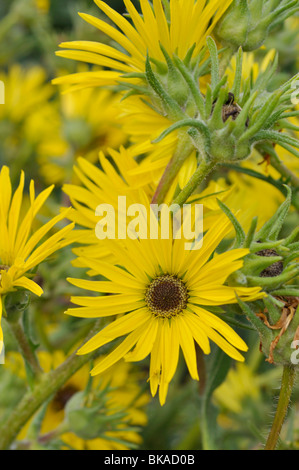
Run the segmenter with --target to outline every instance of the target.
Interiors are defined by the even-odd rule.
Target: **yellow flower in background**
[[[56,130],[57,136],[41,141],[38,150],[38,160],[40,167],[40,171],[47,183],[60,184],[73,179],[73,165],[77,157],[83,157],[94,162],[98,160],[98,154],[101,150],[106,154],[109,148],[115,149],[126,142],[127,136],[118,119],[119,112],[117,106],[122,96],[106,89],[86,89],[67,94],[61,93],[57,102],[59,113],[59,123]]]
[[[24,214],[23,195],[25,177],[22,171],[19,185],[13,195],[8,166],[3,166],[0,173],[0,299],[0,321],[2,316],[2,300],[6,294],[21,288],[40,296],[43,292],[40,286],[32,280],[34,270],[41,262],[58,250],[69,243],[65,238],[73,228],[73,224],[69,224],[55,233],[51,234],[53,227],[69,215],[71,209],[64,209],[62,213],[50,220],[32,233],[32,228],[41,209],[53,190],[53,186],[46,189],[36,196],[34,183],[31,179],[29,190],[30,207]],[[0,346],[3,341],[3,334],[0,326]]]
[[[52,97],[55,91],[51,85],[52,84],[46,82],[46,72],[41,66],[33,66],[29,68],[23,68],[18,64],[14,64],[9,70],[7,74],[2,71],[0,73],[0,79],[4,82],[5,88],[5,105],[0,107],[0,119],[6,119],[14,123],[19,124],[24,121],[29,114],[44,106],[47,101]]]
[[[36,2],[37,8],[43,12],[43,13],[47,13],[49,11],[50,5],[50,0],[35,0]]]
[[[212,0],[208,2],[189,0],[170,0],[166,3],[159,0],[154,0],[153,5],[147,0],[140,0],[141,13],[140,14],[130,0],[123,0],[133,24],[110,7],[104,1],[94,0],[101,10],[114,23],[115,27],[104,21],[90,15],[82,13],[80,15],[83,19],[107,35],[113,42],[119,44],[119,48],[105,44],[92,41],[81,41],[65,42],[60,45],[67,50],[57,52],[59,56],[85,62],[110,69],[97,71],[85,72],[58,78],[53,83],[65,83],[82,87],[112,85],[122,81],[121,74],[131,72],[144,72],[147,53],[154,61],[160,61],[166,65],[166,61],[160,46],[161,44],[171,57],[175,52],[181,59],[185,57],[190,48],[194,46],[193,56],[198,55],[205,43],[206,38],[210,35],[217,22],[229,6],[232,0]]]
[[[36,116],[42,121],[51,123],[56,117],[50,102],[56,90],[46,80],[46,72],[42,67],[38,66],[27,68],[22,67],[18,64],[14,64],[7,73],[0,72],[0,80],[4,83],[5,89],[5,104],[0,106],[0,145],[2,149],[1,153],[6,156],[7,161],[12,161],[16,159],[27,158],[31,156],[30,149],[28,154],[28,141],[31,142],[32,135],[34,144],[40,137],[36,130],[30,129],[28,122]],[[42,131],[42,135],[46,133],[47,125],[44,129],[40,128],[38,132]]]
[[[4,82],[5,88],[5,104],[0,106],[0,164],[10,164],[11,179],[15,183],[19,177],[21,169],[26,166],[36,177],[38,172],[37,161],[37,155],[42,155],[42,149],[51,145],[52,150],[59,153],[64,142],[61,142],[60,133],[61,124],[57,102],[55,98],[55,88],[48,82],[45,69],[39,66],[24,67],[19,64],[15,64],[9,68],[7,73],[0,72],[0,80]]]
[[[110,429],[107,425],[103,427],[101,434],[97,438],[88,440],[78,436],[69,429],[67,423],[63,433],[59,436],[62,442],[76,450],[127,450],[132,445],[140,445],[142,440],[137,430],[128,427],[140,428],[148,423],[145,408],[149,401],[149,395],[142,391],[140,385],[141,374],[133,368],[131,364],[121,361],[109,369],[101,377],[93,378],[89,394],[91,402],[95,399],[94,393],[101,391],[106,402],[102,409],[103,416],[112,416],[116,413],[121,413],[122,417],[117,424],[116,428]],[[42,436],[52,432],[64,422],[68,423],[65,408],[70,399],[77,393],[85,390],[90,380],[89,365],[85,365],[77,372],[58,390],[49,404],[42,423],[40,434]],[[53,352],[41,351],[37,353],[39,362],[44,372],[48,373],[61,365],[65,359],[65,354],[58,349]],[[5,368],[10,369],[13,373],[26,381],[26,373],[21,355],[13,352],[7,353]],[[18,435],[18,440],[26,440],[29,422]]]
[[[263,388],[268,387],[272,389],[276,386],[281,374],[281,369],[278,367],[274,369],[266,370],[262,372],[258,370],[262,357],[260,353],[258,345],[251,349],[248,359],[245,363],[236,363],[229,371],[225,380],[215,391],[213,397],[216,403],[224,413],[230,413],[242,416],[245,410],[246,401],[251,400],[257,404],[261,399]],[[222,421],[222,416],[220,415],[220,421]]]
[[[224,408],[236,413],[242,413],[242,403],[247,397],[257,401],[260,397],[260,390],[258,386],[258,376],[244,363],[237,363],[235,367],[230,369],[227,377],[224,383],[215,391],[214,396],[216,402]]]
[[[250,79],[254,85],[260,73],[265,72],[267,68],[273,61],[275,57],[276,51],[275,49],[271,49],[266,53],[261,62],[258,62],[256,58],[256,54],[252,52],[248,53],[243,53],[242,75],[243,85],[246,80]],[[237,62],[234,54],[226,71],[228,78],[228,82],[231,87],[233,86],[235,76],[236,72],[236,66]],[[263,50],[264,46],[260,49]]]
[[[25,164],[34,171],[35,177],[38,172],[46,184],[61,184],[67,181],[71,182],[73,177],[73,167],[76,157],[81,156],[92,161],[97,161],[99,151],[107,152],[109,148],[118,148],[127,141],[127,136],[118,119],[119,111],[117,106],[122,96],[109,90],[89,89],[66,94],[56,94],[57,90],[47,80],[46,71],[41,67],[37,66],[26,68],[14,64],[6,74],[0,72],[0,79],[5,83],[5,104],[0,107],[0,145],[1,155],[5,156],[5,163],[10,162],[11,166],[12,180],[18,178],[19,172]]]
[[[68,279],[75,286],[98,293],[109,293],[114,295],[86,297],[75,296],[70,300],[81,307],[68,309],[67,313],[72,316],[87,318],[105,317],[121,314],[119,318],[107,326],[84,345],[77,353],[84,354],[97,349],[121,336],[127,336],[110,354],[100,360],[90,374],[96,375],[101,373],[124,357],[128,361],[140,361],[151,355],[149,378],[152,395],[155,395],[159,385],[159,396],[161,405],[165,403],[168,387],[176,371],[180,348],[182,349],[185,360],[192,378],[198,380],[196,358],[195,341],[206,355],[210,353],[209,338],[230,356],[239,361],[243,361],[243,357],[238,350],[246,351],[247,347],[243,340],[221,319],[208,311],[209,306],[237,303],[236,294],[248,301],[263,297],[260,287],[249,288],[231,287],[225,285],[226,278],[243,265],[242,259],[249,251],[242,249],[229,251],[210,259],[212,254],[226,234],[231,230],[230,223],[223,215],[212,228],[205,234],[201,248],[194,251],[185,251],[185,239],[156,239],[120,240],[105,240],[106,244],[114,255],[116,262],[113,264],[91,258],[85,260],[93,272],[106,277],[108,281],[91,281],[79,279]]]

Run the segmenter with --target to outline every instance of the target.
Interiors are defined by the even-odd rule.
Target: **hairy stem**
[[[173,157],[168,164],[160,181],[158,185],[155,193],[152,200],[152,204],[158,204],[163,203],[172,184],[180,169],[185,161],[190,155],[194,148],[193,144],[188,136],[183,136],[179,141],[177,148]]]
[[[268,438],[265,446],[265,450],[275,450],[279,437],[282,427],[284,421],[286,416],[289,404],[294,383],[295,375],[295,370],[293,366],[289,365],[284,366],[279,399],[275,416]]]
[[[31,347],[25,334],[21,322],[20,318],[15,322],[9,322],[11,330],[18,344],[21,353],[23,357],[27,362],[30,366],[35,377],[38,378],[43,372],[37,359]]]
[[[197,187],[211,172],[216,166],[215,162],[209,161],[208,162],[203,160],[200,165],[187,184],[172,203],[182,206],[192,194]]]

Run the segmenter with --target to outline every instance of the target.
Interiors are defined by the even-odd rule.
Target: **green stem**
[[[30,366],[35,377],[38,378],[43,372],[37,359],[31,347],[25,334],[22,325],[20,317],[17,321],[13,322],[9,322],[10,327],[13,334],[18,344],[21,353],[24,359]]]
[[[289,365],[285,366],[284,365],[281,387],[279,399],[275,416],[270,433],[269,434],[265,448],[265,450],[275,450],[282,427],[284,421],[286,416],[289,404],[294,383],[295,375],[295,370],[293,366]]]
[[[200,183],[207,177],[216,166],[215,162],[211,161],[205,161],[203,160],[200,165],[187,184],[179,194],[173,202],[173,204],[177,204],[181,207],[187,200]]]
[[[294,188],[298,188],[299,186],[299,178],[282,162],[277,158],[273,158],[271,155],[271,164],[282,176],[288,180]]]
[[[155,193],[152,200],[152,204],[159,204],[163,203],[172,184],[180,169],[185,161],[190,155],[194,148],[194,147],[188,136],[184,135],[178,142],[177,148],[173,157],[168,164],[160,181],[158,185]]]
[[[97,353],[93,353],[82,356],[77,355],[75,352],[67,358],[65,362],[56,369],[47,374],[41,376],[33,391],[28,391],[5,422],[0,425],[0,450],[7,450],[13,442],[25,424],[47,399],[63,386],[67,381],[71,377]],[[98,321],[87,339],[88,339],[98,332],[99,326]]]

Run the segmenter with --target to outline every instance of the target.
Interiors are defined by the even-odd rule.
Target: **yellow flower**
[[[193,101],[186,101],[189,90],[185,80],[180,75],[181,87],[171,75],[169,61],[176,55],[183,60],[189,54],[189,61],[195,69],[203,58],[200,56],[208,36],[212,34],[215,25],[229,6],[233,0],[201,2],[193,0],[156,0],[152,2],[145,0],[140,1],[141,12],[138,12],[131,0],[123,0],[132,21],[130,22],[102,1],[95,0],[96,4],[115,26],[114,27],[104,21],[87,14],[80,14],[81,17],[107,35],[113,41],[112,45],[89,41],[76,41],[62,43],[63,51],[56,52],[59,56],[93,64],[98,69],[57,78],[53,83],[69,85],[71,90],[86,87],[99,87],[120,84],[122,90],[129,91],[120,105],[122,127],[130,137],[131,142],[138,145],[147,155],[146,161],[138,170],[140,175],[152,173],[154,167],[156,179],[161,179],[165,169],[172,158],[178,158],[175,153],[178,143],[177,131],[158,144],[151,143],[158,136],[176,120],[175,112],[166,109],[156,92],[151,88],[145,75],[147,59],[158,74],[162,88],[167,85],[169,95],[178,103],[174,107],[181,108],[181,112],[193,118],[196,113]],[[186,159],[182,174],[192,172],[195,151],[187,138],[188,143],[185,147]],[[113,47],[116,42],[119,46]]]
[[[0,73],[0,79],[5,83],[5,105],[0,106],[0,150],[6,161],[14,162],[11,168],[11,177],[13,181],[18,177],[20,169],[20,162],[27,165],[36,175],[38,170],[47,184],[60,184],[67,181],[73,181],[73,175],[72,168],[76,158],[82,155],[92,161],[96,161],[99,150],[107,153],[108,148],[118,148],[127,141],[127,134],[123,131],[121,123],[118,119],[120,95],[107,89],[90,89],[82,90],[72,93],[63,93],[55,95],[56,88],[47,82],[45,70],[41,67],[35,66],[27,69],[18,65],[13,65],[7,73]]]
[[[7,293],[15,291],[19,288],[27,290],[39,296],[43,293],[40,286],[31,279],[33,275],[32,270],[48,257],[68,243],[65,238],[72,229],[74,224],[70,224],[50,236],[50,232],[56,224],[69,215],[70,209],[63,210],[61,214],[46,223],[32,234],[32,227],[40,210],[53,190],[53,186],[46,189],[36,196],[33,179],[31,180],[29,189],[30,207],[23,215],[23,192],[25,180],[24,173],[21,173],[19,186],[13,195],[8,166],[3,166],[0,173],[0,185],[1,189],[0,196],[0,321],[2,316],[2,299]],[[0,326],[0,347],[3,341],[3,334]],[[45,236],[49,237],[43,241]]]
[[[66,50],[56,53],[60,56],[93,64],[111,69],[76,74],[56,79],[54,83],[65,83],[82,86],[99,86],[115,84],[119,81],[126,81],[120,76],[124,73],[137,72],[144,72],[147,53],[154,61],[160,61],[166,65],[166,61],[160,46],[161,44],[171,57],[175,52],[181,59],[185,57],[190,48],[194,46],[193,56],[197,56],[204,45],[207,37],[212,32],[215,25],[229,6],[232,0],[212,0],[206,4],[206,2],[190,0],[172,0],[165,2],[154,0],[152,6],[148,0],[140,0],[141,14],[137,10],[130,0],[123,1],[132,20],[132,24],[103,1],[95,0],[96,4],[108,17],[116,27],[112,27],[109,23],[87,14],[79,13],[83,19],[111,38],[120,48],[92,41],[77,41],[61,43],[61,47],[73,50]]]
[[[212,306],[236,303],[236,295],[248,301],[263,297],[260,287],[248,288],[233,287],[225,285],[226,278],[243,265],[242,259],[249,251],[245,249],[232,250],[209,259],[231,226],[225,217],[220,217],[216,225],[205,234],[201,248],[197,250],[185,251],[185,239],[153,239],[120,240],[106,240],[106,244],[114,255],[116,262],[113,264],[95,260],[90,253],[90,258],[85,260],[93,272],[106,277],[108,281],[91,281],[79,279],[70,279],[71,283],[79,287],[96,292],[114,294],[109,296],[73,297],[71,301],[81,307],[68,309],[67,314],[79,317],[94,318],[122,314],[119,318],[107,326],[84,345],[77,353],[86,354],[122,336],[127,336],[115,350],[99,361],[92,371],[92,375],[100,374],[123,357],[128,361],[139,361],[151,355],[149,378],[152,395],[155,395],[159,385],[159,396],[161,405],[165,403],[168,387],[176,370],[180,347],[183,352],[191,377],[198,380],[195,341],[206,355],[210,353],[209,338],[235,360],[243,361],[243,357],[238,350],[246,351],[247,347],[243,340],[222,320],[207,309]]]
[[[128,429],[128,425],[135,427],[145,426],[147,422],[145,407],[150,399],[146,393],[141,393],[141,389],[139,384],[140,374],[132,368],[131,364],[120,361],[100,377],[95,378],[92,382],[91,395],[97,391],[105,391],[106,406],[102,408],[107,417],[116,413],[123,413],[115,429],[105,429],[99,438],[88,440],[82,439],[72,432],[65,431],[60,437],[63,443],[77,450],[127,450],[131,444],[140,445],[142,441],[138,431]],[[85,390],[89,381],[89,365],[85,365],[77,372],[58,390],[49,404],[41,426],[41,436],[54,431],[65,419],[65,408],[69,400],[77,393]],[[64,351],[57,350],[52,353],[41,351],[37,352],[38,359],[44,372],[48,373],[62,364],[65,359]],[[21,355],[10,351],[6,357],[5,367],[10,369],[15,374],[25,380],[26,374],[23,361]],[[18,436],[18,440],[26,439],[28,425],[26,425]]]
[[[39,66],[30,67],[29,69],[23,68],[18,64],[14,64],[9,70],[7,74],[3,72],[0,73],[0,79],[5,83],[5,106],[0,106],[0,119],[6,119],[14,123],[20,124],[25,120],[30,113],[34,112],[44,106],[47,101],[52,97],[55,91],[50,83],[46,83],[46,74],[44,69]]]
[[[131,175],[132,171],[138,168],[138,164],[134,159],[135,154],[130,148],[126,149],[121,147],[119,152],[111,149],[110,154],[111,163],[107,157],[101,151],[99,155],[99,162],[102,170],[83,158],[78,158],[74,171],[81,185],[67,184],[63,185],[63,191],[67,194],[74,209],[71,214],[72,221],[76,223],[78,229],[71,232],[68,239],[73,243],[79,243],[81,246],[72,250],[79,258],[72,263],[76,266],[86,266],[84,257],[88,257],[90,253],[97,259],[113,260],[111,252],[107,246],[99,241],[95,233],[95,228],[99,219],[95,214],[96,208],[101,204],[110,204],[115,210],[117,219],[118,200],[118,196],[126,196],[128,205],[140,202],[141,203],[145,194],[147,203],[149,203],[154,191],[152,184],[149,184],[138,175]],[[142,197],[139,189],[142,188]]]

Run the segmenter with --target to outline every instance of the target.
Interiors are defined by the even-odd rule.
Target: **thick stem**
[[[74,374],[96,354],[94,353],[82,356],[78,356],[75,352],[67,358],[65,362],[56,369],[49,373],[41,376],[40,380],[36,385],[33,391],[28,391],[5,422],[0,425],[0,450],[7,450],[13,442],[25,424],[47,399],[63,386],[67,381]],[[87,339],[88,339],[98,332],[99,326],[98,321],[94,328]]]
[[[160,181],[158,185],[155,193],[152,200],[152,204],[159,204],[163,203],[172,184],[180,169],[185,161],[190,155],[194,148],[193,144],[188,136],[183,136],[179,141],[177,148],[173,157],[168,164]]]
[[[203,160],[197,170],[193,175],[187,184],[179,194],[176,198],[173,203],[182,206],[192,194],[197,187],[211,172],[215,168],[216,164],[212,161],[208,162]]]
[[[275,416],[270,433],[269,434],[265,448],[265,450],[275,450],[279,437],[282,427],[284,421],[286,416],[289,404],[294,383],[295,375],[295,370],[293,366],[287,365],[289,366],[284,366],[281,387],[279,399]]]

